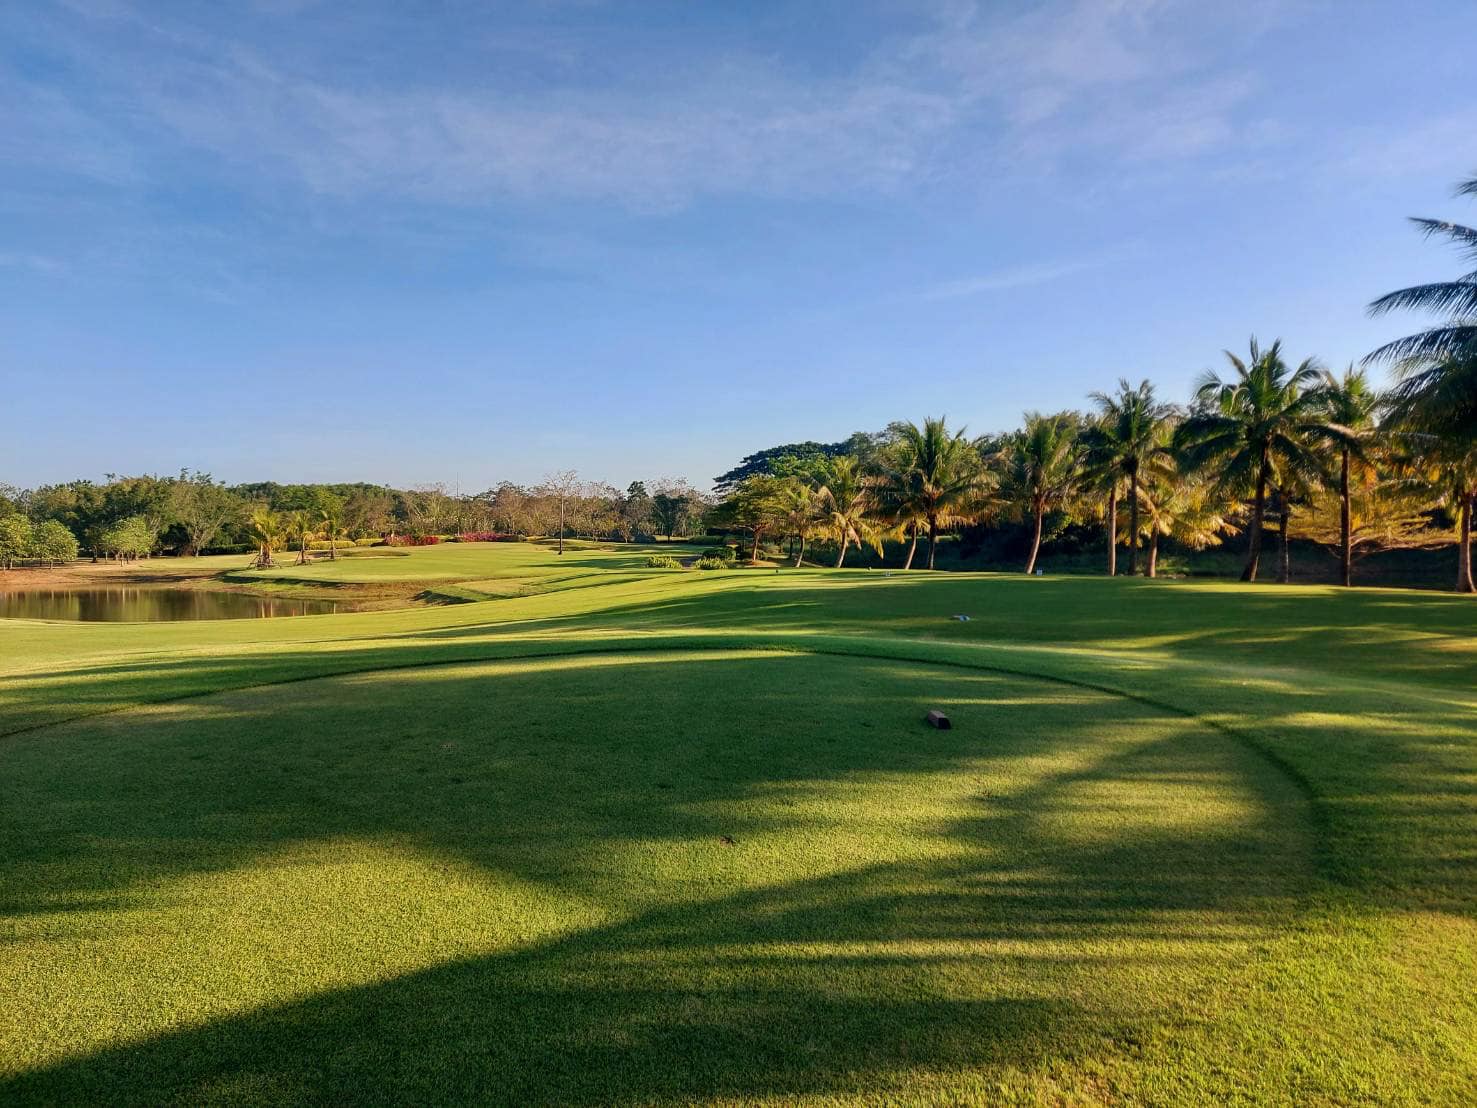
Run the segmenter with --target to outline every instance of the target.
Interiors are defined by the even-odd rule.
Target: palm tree
[[[302,565],[308,562],[307,544],[315,532],[313,517],[310,513],[304,510],[291,512],[287,519],[287,526],[290,535],[297,540],[299,548],[297,564]]]
[[[1155,399],[1153,386],[1146,379],[1133,389],[1126,379],[1120,379],[1117,394],[1095,392],[1090,395],[1099,410],[1098,420],[1084,432],[1088,471],[1108,490],[1109,576],[1116,574],[1116,518],[1117,498],[1126,483],[1130,517],[1129,531],[1130,545],[1128,574],[1133,576],[1138,570],[1139,519],[1139,485],[1144,468],[1168,456],[1169,445],[1162,431],[1173,416],[1173,408]]]
[[[1477,438],[1477,271],[1455,279],[1414,286],[1392,292],[1374,301],[1368,309],[1374,316],[1405,309],[1435,313],[1446,317],[1439,325],[1388,343],[1367,356],[1366,361],[1392,362],[1401,380],[1394,391],[1396,402],[1423,399],[1443,433],[1464,427],[1469,436]],[[1450,239],[1470,261],[1477,257],[1477,229],[1444,221],[1416,218],[1411,221],[1427,236]],[[1458,185],[1457,195],[1477,196],[1477,176]]]
[[[884,464],[880,472],[874,477],[872,491],[874,509],[880,518],[886,519],[899,537],[908,536],[910,540],[903,570],[910,570],[916,554],[920,534],[926,524],[924,499],[922,493],[923,481],[918,473],[901,465]],[[889,452],[894,462],[902,454],[900,442]]]
[[[258,554],[254,565],[258,568],[271,568],[275,566],[273,559],[273,550],[281,543],[283,527],[280,516],[265,506],[260,506],[253,510],[249,523],[249,532],[258,546]]]
[[[1149,543],[1146,564],[1146,576],[1154,579],[1157,575],[1160,537],[1169,537],[1181,546],[1200,551],[1220,541],[1223,536],[1237,530],[1224,511],[1224,499],[1218,495],[1210,479],[1185,472],[1172,464],[1151,467],[1140,493],[1143,510],[1143,526]]]
[[[1475,592],[1471,557],[1473,516],[1477,509],[1477,443],[1432,435],[1412,435],[1421,445],[1418,461],[1421,480],[1451,516],[1455,516],[1458,538],[1458,565],[1456,591],[1463,593]]]
[[[1332,445],[1339,455],[1339,487],[1341,503],[1340,526],[1341,583],[1347,588],[1352,584],[1351,473],[1355,467],[1367,470],[1372,464],[1370,453],[1376,429],[1376,414],[1382,403],[1379,393],[1371,387],[1365,372],[1350,366],[1340,378],[1325,370],[1320,393],[1324,407],[1322,422],[1316,433]]]
[[[778,492],[779,500],[782,505],[786,531],[795,539],[794,567],[799,568],[802,564],[808,539],[822,522],[824,489],[798,477],[788,477]]]
[[[881,531],[870,517],[871,500],[868,482],[862,477],[857,459],[849,456],[841,456],[830,460],[826,485],[821,490],[822,524],[826,531],[837,539],[839,547],[835,568],[842,568],[849,544],[869,545],[881,555]]]
[[[1075,491],[1080,473],[1077,419],[1066,412],[1048,416],[1032,412],[1025,415],[1025,426],[1007,439],[1000,458],[1002,470],[1001,494],[1023,514],[1028,513],[1033,522],[1033,539],[1025,570],[1028,575],[1034,572],[1042,539],[1044,518],[1048,511],[1060,505]]]
[[[336,544],[339,539],[348,537],[342,522],[342,512],[340,508],[330,506],[320,510],[319,517],[322,532],[329,543],[329,560],[336,560]]]
[[[1321,396],[1313,387],[1321,376],[1316,361],[1310,358],[1291,370],[1282,358],[1280,339],[1263,351],[1253,337],[1248,362],[1225,352],[1236,374],[1228,381],[1208,371],[1197,386],[1195,409],[1177,431],[1175,444],[1193,469],[1216,468],[1216,488],[1223,493],[1253,494],[1248,559],[1240,579],[1253,582],[1258,572],[1268,489],[1290,487],[1317,472],[1318,460],[1311,439],[1319,433]]]
[[[881,477],[883,504],[901,520],[911,520],[914,529],[913,550],[916,546],[919,524],[926,525],[929,536],[928,569],[933,570],[939,529],[968,521],[980,514],[990,478],[963,429],[950,434],[945,418],[926,418],[921,428],[910,422],[895,423],[889,428],[896,445]],[[911,549],[905,569],[911,568],[913,553]]]

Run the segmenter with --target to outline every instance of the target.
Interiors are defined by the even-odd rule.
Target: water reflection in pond
[[[354,610],[356,605],[339,601],[272,598],[236,593],[204,590],[129,586],[11,590],[0,590],[0,618],[20,618],[93,621],[154,621],[283,617]]]

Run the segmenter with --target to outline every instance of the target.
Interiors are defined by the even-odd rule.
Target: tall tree
[[[299,547],[297,564],[302,565],[309,561],[308,544],[315,534],[317,521],[311,511],[305,509],[290,512],[286,519],[289,534],[296,539]]]
[[[55,520],[46,520],[34,527],[31,537],[31,556],[46,561],[50,567],[59,562],[70,562],[76,559],[79,547],[77,539],[65,525]]]
[[[1225,502],[1206,476],[1186,473],[1173,464],[1156,464],[1145,471],[1145,479],[1139,494],[1142,507],[1142,525],[1148,542],[1145,575],[1150,578],[1157,577],[1160,539],[1164,537],[1192,550],[1202,550],[1219,542],[1223,536],[1237,530],[1224,511]]]
[[[197,557],[201,549],[211,544],[220,531],[241,517],[244,506],[241,499],[223,485],[213,481],[209,474],[183,470],[172,486],[171,508],[173,517],[184,530],[186,541],[182,554]]]
[[[784,478],[762,473],[756,473],[744,478],[719,506],[716,516],[719,523],[733,526],[750,533],[752,543],[751,562],[758,562],[760,544],[764,536],[778,531],[784,527],[788,517],[787,490],[799,479],[791,477]]]
[[[1318,461],[1314,440],[1320,432],[1322,398],[1314,388],[1320,379],[1320,369],[1311,357],[1292,370],[1282,358],[1280,339],[1264,350],[1253,337],[1246,362],[1228,351],[1224,352],[1235,373],[1228,381],[1209,371],[1196,388],[1196,407],[1178,430],[1175,442],[1193,468],[1214,467],[1217,487],[1222,493],[1253,497],[1247,562],[1240,579],[1254,582],[1259,566],[1269,489],[1290,487],[1299,476],[1317,473]]]
[[[558,554],[562,556],[564,548],[566,525],[570,512],[571,502],[579,496],[582,486],[577,472],[570,470],[552,473],[546,476],[538,492],[551,502],[557,514],[558,546]]]
[[[1434,498],[1456,525],[1458,553],[1456,592],[1474,593],[1474,580],[1472,568],[1472,542],[1473,516],[1477,509],[1477,443],[1457,437],[1415,434],[1409,437],[1416,443],[1418,470]]]
[[[871,500],[869,487],[856,457],[840,456],[829,461],[826,485],[820,490],[823,524],[827,532],[838,542],[838,553],[835,568],[842,568],[849,545],[869,545],[881,555],[881,531],[871,517]]]
[[[1371,314],[1379,315],[1398,310],[1416,310],[1444,317],[1437,325],[1386,344],[1370,354],[1366,360],[1393,363],[1399,380],[1391,395],[1396,404],[1420,409],[1424,425],[1437,432],[1477,440],[1477,270],[1453,279],[1404,288],[1382,296],[1370,305]],[[1477,261],[1477,228],[1417,217],[1411,221],[1428,237],[1445,238],[1455,245],[1468,263]],[[1477,196],[1477,177],[1458,185],[1457,195]]]
[[[340,539],[348,537],[343,522],[343,508],[336,503],[326,505],[319,510],[318,523],[321,532],[329,543],[329,560],[337,560],[337,544]]]
[[[802,566],[809,538],[814,534],[821,524],[823,515],[823,488],[797,477],[784,478],[778,492],[784,518],[783,529],[792,542],[795,569]]]
[[[973,443],[966,439],[964,428],[950,434],[946,419],[928,417],[920,427],[910,422],[893,423],[888,430],[892,439],[880,477],[883,500],[892,512],[913,521],[915,550],[918,523],[926,526],[929,540],[927,569],[934,569],[939,529],[976,519],[982,511],[991,479]],[[905,568],[912,568],[912,550]]]
[[[1129,532],[1130,544],[1128,574],[1134,576],[1138,572],[1140,484],[1145,468],[1169,456],[1169,445],[1162,431],[1174,415],[1173,407],[1157,401],[1151,382],[1145,380],[1133,388],[1126,379],[1120,379],[1116,393],[1093,392],[1091,397],[1098,409],[1098,419],[1083,432],[1087,472],[1097,479],[1093,483],[1106,487],[1108,495],[1109,576],[1116,572],[1116,511],[1118,491],[1126,486],[1130,515]]]
[[[283,525],[281,517],[265,505],[259,505],[253,511],[249,520],[248,529],[258,548],[258,553],[254,562],[255,568],[271,568],[275,566],[273,557],[275,549],[282,543]]]
[[[1028,575],[1034,572],[1042,540],[1044,520],[1048,512],[1063,505],[1075,491],[1080,473],[1080,457],[1077,418],[1068,412],[1049,415],[1032,412],[1026,414],[1024,427],[1007,438],[999,459],[1001,471],[1000,495],[1018,514],[1032,521],[1033,535],[1025,570]]]
[[[30,519],[18,512],[10,511],[0,515],[0,564],[6,569],[10,569],[15,561],[29,556],[32,543],[32,525]]]
[[[1371,449],[1376,429],[1376,416],[1382,401],[1377,391],[1372,388],[1365,373],[1350,366],[1340,378],[1325,369],[1320,393],[1323,405],[1322,420],[1314,433],[1329,442],[1338,455],[1339,465],[1341,583],[1348,588],[1352,582],[1353,544],[1352,509],[1352,484],[1358,469],[1368,473],[1372,468]]]
[[[637,480],[630,483],[620,506],[620,523],[624,537],[630,542],[640,535],[649,534],[649,528],[653,518],[653,506],[652,499],[642,481]]]

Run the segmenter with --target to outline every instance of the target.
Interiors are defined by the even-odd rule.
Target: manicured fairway
[[[161,625],[0,624],[0,1103],[767,1103],[1471,1102],[1477,1080],[1477,605],[1438,595],[1157,582],[818,571],[703,573],[641,569],[643,554],[511,544],[422,551],[372,564],[490,595],[512,580],[528,595],[444,607],[279,620]],[[279,577],[355,579],[348,561],[279,571]],[[951,732],[920,723],[935,705],[954,717]]]

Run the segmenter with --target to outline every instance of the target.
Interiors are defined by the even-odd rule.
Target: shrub
[[[668,555],[652,555],[647,558],[645,563],[648,568],[673,569],[681,568],[681,563],[675,558]]]
[[[730,565],[737,561],[737,551],[733,547],[725,545],[705,549],[700,556],[700,560],[718,560]]]
[[[386,540],[386,545],[402,547],[415,547],[437,545],[441,540],[439,535],[422,535],[418,536],[402,535],[395,535]]]
[[[491,531],[471,531],[452,536],[448,541],[457,542],[497,542],[518,541],[516,535]]]
[[[694,561],[694,567],[701,570],[724,570],[733,568],[735,559],[712,556],[704,556]]]
[[[358,547],[374,547],[382,544],[384,540],[377,536],[367,536],[356,540],[351,544]]]

